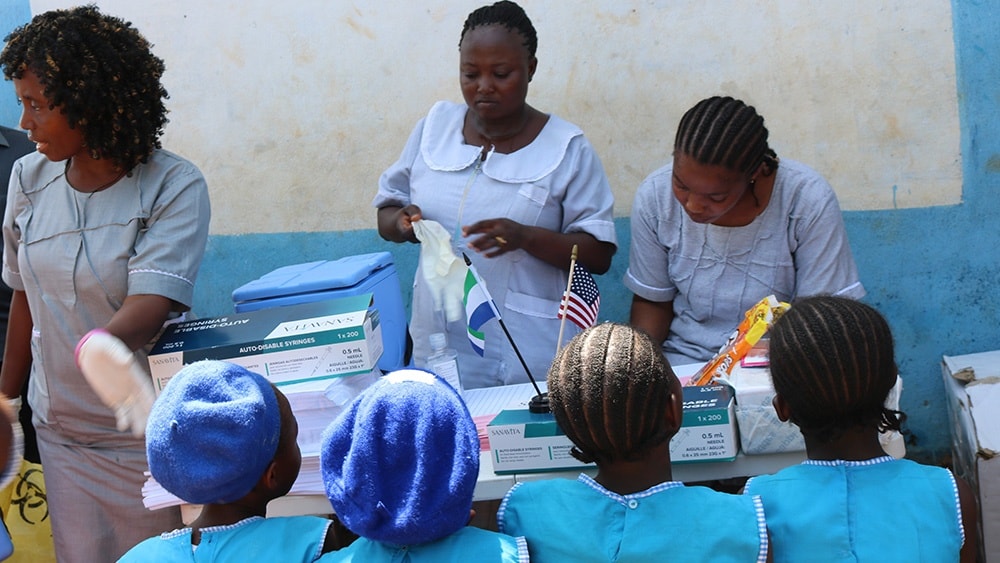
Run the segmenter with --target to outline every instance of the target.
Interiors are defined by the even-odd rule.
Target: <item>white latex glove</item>
[[[133,353],[121,340],[102,329],[95,329],[86,334],[79,342],[76,349],[76,360],[86,380],[104,404],[114,412],[118,431],[130,430],[135,437],[143,437],[147,421],[155,396],[149,374],[141,368]]]
[[[449,234],[438,222],[430,220],[413,221],[414,234],[421,243],[420,248],[421,271],[438,309],[444,310],[447,320],[451,322],[464,318],[465,313],[464,300],[464,286],[467,268],[463,260],[457,257],[453,251]]]

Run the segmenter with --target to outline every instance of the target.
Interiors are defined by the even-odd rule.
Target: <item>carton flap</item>
[[[951,374],[955,374],[961,372],[967,368],[971,368],[974,373],[974,379],[980,380],[992,377],[1000,377],[1000,350],[956,356],[943,356],[943,362]]]
[[[994,383],[970,384],[966,386],[965,390],[969,397],[970,411],[976,428],[977,448],[979,457],[990,458],[1000,453],[1000,385]]]

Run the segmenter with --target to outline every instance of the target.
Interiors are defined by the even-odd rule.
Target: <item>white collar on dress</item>
[[[495,180],[511,183],[533,182],[553,172],[562,161],[572,138],[584,134],[580,128],[551,114],[546,124],[531,144],[511,154],[489,153],[482,167],[482,172]],[[462,134],[467,105],[445,101],[439,101],[433,106],[425,120],[421,141],[421,154],[430,169],[441,171],[458,171],[469,167],[481,156],[481,147],[465,144]]]
[[[887,455],[863,460],[817,460],[807,459],[802,462],[803,465],[823,466],[834,467],[840,466],[853,467],[858,467],[875,465],[895,461],[894,457]]]
[[[593,478],[585,473],[581,473],[578,477],[578,480],[592,489],[622,505],[627,507],[629,499],[639,499],[651,496],[668,489],[680,487],[685,487],[684,483],[677,481],[669,481],[658,484],[640,492],[624,495],[619,494],[609,490],[604,487]]]

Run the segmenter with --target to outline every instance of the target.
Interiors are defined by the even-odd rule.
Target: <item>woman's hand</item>
[[[501,218],[480,221],[463,228],[463,236],[467,237],[479,235],[469,242],[469,246],[478,253],[485,253],[485,257],[492,258],[514,250],[524,248],[524,240],[525,226],[509,219]]]
[[[385,240],[392,242],[406,242],[419,243],[413,230],[413,222],[423,219],[419,206],[411,204],[404,207],[396,206],[387,206],[378,209],[378,230],[381,237]]]
[[[569,270],[573,245],[578,247],[578,261],[593,274],[603,274],[609,269],[616,247],[611,243],[599,241],[591,235],[583,232],[561,233],[537,226],[529,226],[504,218],[496,218],[479,221],[463,228],[463,236],[481,235],[470,241],[469,246],[477,252],[488,258],[493,258],[515,250],[522,250],[536,258],[563,270]]]

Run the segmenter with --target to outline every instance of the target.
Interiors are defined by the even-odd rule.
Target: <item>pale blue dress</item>
[[[196,546],[191,543],[192,529],[188,528],[172,531],[146,540],[133,548],[120,559],[119,563],[180,563],[185,562],[238,563],[261,562],[304,563],[316,561],[320,558],[331,520],[314,516],[276,517],[266,518],[257,516],[246,519],[231,525],[204,528],[200,530],[200,542]]]
[[[745,493],[761,496],[766,510],[775,562],[870,562],[895,561],[936,563],[959,560],[960,551],[965,539],[957,485],[950,470],[885,456],[864,461],[823,461],[809,460],[771,475],[754,477],[746,483]]]
[[[374,207],[415,204],[421,208],[424,218],[439,222],[451,234],[454,247],[467,253],[490,291],[513,338],[536,380],[544,380],[556,350],[560,324],[557,315],[568,274],[518,249],[491,260],[465,248],[468,239],[461,239],[461,228],[483,219],[502,218],[563,233],[586,232],[600,241],[616,243],[613,216],[613,196],[600,160],[580,129],[552,114],[534,142],[511,154],[491,152],[481,161],[481,147],[465,144],[462,131],[467,105],[439,101],[414,129],[398,161],[381,174]],[[449,347],[458,350],[462,384],[468,389],[528,381],[526,374],[497,321],[485,324],[485,357],[479,357],[469,345],[465,318],[448,324],[436,307],[419,270],[415,276],[410,327],[416,363],[420,367],[430,354],[429,335],[436,332],[448,332]],[[565,323],[564,342],[580,331],[571,323]]]
[[[465,527],[444,538],[423,544],[407,546],[395,546],[363,538],[358,539],[346,548],[326,554],[319,560],[324,563],[445,563],[528,563],[529,555],[524,538],[516,538],[499,533],[473,527]]]
[[[747,310],[769,294],[786,303],[803,296],[830,294],[859,299],[866,294],[854,262],[837,198],[829,183],[807,165],[783,158],[777,170],[773,190],[767,208],[747,226],[729,227],[694,223],[672,193],[672,162],[652,173],[638,188],[631,214],[631,244],[628,267],[623,284],[638,296],[657,302],[673,301],[674,317],[663,348],[672,366],[709,361],[732,334]]]
[[[585,473],[576,480],[560,479],[518,483],[506,495],[497,514],[500,532],[525,536],[532,560],[538,563],[609,563],[646,563],[651,561],[706,562],[765,562],[769,548],[764,509],[759,498],[721,493],[705,487],[688,487],[679,482],[666,482],[636,494],[620,495],[606,489]]]
[[[3,228],[3,279],[12,289],[25,291],[32,317],[32,369],[28,393],[45,473],[47,496],[57,557],[63,563],[113,560],[142,539],[181,525],[178,508],[149,511],[142,504],[141,489],[147,467],[144,440],[117,430],[113,413],[96,396],[75,364],[74,349],[80,338],[92,329],[105,326],[130,294],[162,295],[189,308],[193,297],[194,283],[207,242],[210,213],[208,190],[203,174],[192,163],[165,150],[155,150],[148,161],[106,189],[86,194],[73,189],[65,179],[65,162],[52,162],[37,151],[17,161],[10,182]],[[146,365],[146,349],[136,351],[140,365]]]

